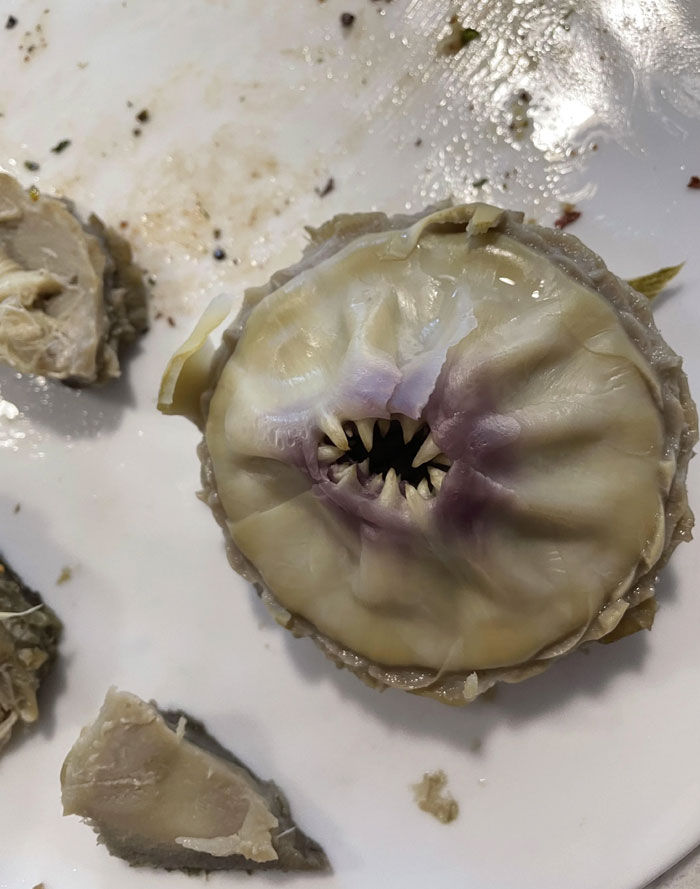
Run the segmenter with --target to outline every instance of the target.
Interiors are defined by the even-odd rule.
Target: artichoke
[[[684,482],[698,420],[679,358],[660,337],[646,298],[610,272],[600,258],[569,234],[524,223],[521,214],[473,203],[432,209],[414,218],[376,214],[341,215],[310,233],[310,243],[299,265],[274,274],[268,285],[247,291],[242,308],[215,356],[207,336],[226,314],[215,301],[165,372],[159,401],[162,411],[186,415],[200,424],[203,492],[225,534],[232,565],[255,585],[277,620],[297,635],[309,635],[335,661],[374,686],[399,688],[463,705],[500,680],[514,682],[540,672],[566,653],[591,640],[616,638],[652,623],[657,572],[693,527]]]
[[[17,574],[0,558],[0,751],[5,745],[16,727],[34,725],[39,717],[38,691],[41,683],[50,671],[56,658],[63,625],[53,611],[44,604],[39,594],[25,585]]]
[[[60,774],[64,815],[76,814],[88,820],[111,853],[135,864],[183,870],[261,869],[308,870],[328,869],[328,861],[321,847],[302,832],[292,820],[287,800],[275,783],[261,781],[244,764],[206,732],[204,726],[181,711],[161,711],[130,693],[109,689],[96,721],[83,730],[67,756]]]
[[[118,350],[148,328],[147,297],[140,270],[133,264],[130,249],[125,240],[108,228],[94,215],[85,223],[77,216],[71,203],[40,195],[36,190],[26,193],[15,179],[0,173],[0,361],[11,365],[22,373],[39,374],[79,385],[103,382],[120,375]]]

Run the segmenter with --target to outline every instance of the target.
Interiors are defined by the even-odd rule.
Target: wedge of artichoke
[[[320,870],[329,868],[323,849],[301,831],[292,820],[287,799],[273,782],[260,781],[245,765],[207,733],[202,724],[180,711],[161,711],[132,694],[110,688],[95,723],[84,728],[65,760],[61,774],[64,815],[76,814],[88,820],[110,852],[136,866],[146,865],[168,869],[201,870],[245,869]]]
[[[160,408],[196,419],[205,431],[200,453],[205,497],[226,534],[232,566],[253,582],[279,621],[297,635],[310,635],[331,658],[373,685],[397,687],[455,704],[466,703],[496,682],[523,680],[585,642],[651,625],[655,577],[679,541],[689,538],[693,520],[686,497],[686,470],[697,435],[697,417],[680,361],[654,325],[647,299],[609,271],[601,259],[569,234],[523,223],[522,215],[482,204],[443,207],[412,218],[376,214],[339,216],[310,233],[311,242],[298,266],[276,273],[267,286],[247,291],[242,309],[210,362],[207,335],[223,314],[215,304],[165,372]]]
[[[140,270],[132,262],[131,251],[125,240],[108,228],[94,214],[86,224],[77,216],[71,203],[23,190],[17,181],[5,174],[0,174],[0,361],[11,365],[23,373],[44,375],[78,385],[103,382],[120,375],[118,351],[146,330],[148,324],[147,297]]]
[[[41,683],[50,670],[57,655],[58,645],[62,630],[61,622],[50,608],[43,603],[39,594],[25,585],[20,578],[0,557],[0,752],[16,728],[33,725],[39,718],[38,690]]]

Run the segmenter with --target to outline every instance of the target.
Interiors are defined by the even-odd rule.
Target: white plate
[[[66,2],[50,7],[28,0],[11,8],[20,24],[0,34],[0,165],[49,192],[66,193],[113,224],[125,220],[139,258],[156,278],[153,325],[118,383],[102,391],[78,392],[0,371],[0,523],[2,553],[66,621],[62,663],[46,692],[41,726],[0,758],[0,889],[110,889],[193,886],[184,875],[132,870],[97,846],[91,829],[61,815],[59,773],[63,757],[112,684],[193,712],[257,771],[284,786],[300,824],[326,847],[335,873],[312,879],[318,888],[371,889],[384,886],[491,889],[636,889],[700,841],[700,660],[698,652],[700,548],[682,545],[660,583],[661,608],[653,632],[574,655],[545,675],[459,711],[394,691],[381,695],[331,666],[309,641],[296,641],[279,629],[226,563],[220,531],[194,493],[198,485],[197,434],[186,422],[157,415],[154,400],[164,363],[206,301],[221,289],[240,291],[295,258],[303,241],[302,226],[343,210],[416,208],[447,193],[474,198],[473,180],[488,176],[481,193],[551,223],[561,196],[578,194],[583,215],[572,229],[622,275],[634,275],[687,259],[677,286],[658,303],[657,320],[700,390],[697,232],[700,194],[685,187],[690,174],[699,174],[697,104],[695,5],[603,3],[544,11],[540,2],[469,4],[483,37],[452,59],[435,53],[450,10],[446,2],[267,2]],[[408,785],[433,768],[444,768],[461,811],[457,821],[444,827],[416,808]],[[520,142],[508,127],[518,90],[532,92],[529,130]],[[213,228],[221,228],[226,261],[213,260]],[[134,137],[135,114],[145,106],[152,117]],[[357,13],[354,28],[341,34],[341,11]],[[217,875],[208,884],[221,887],[248,877]],[[332,175],[336,189],[322,199],[316,193]],[[57,156],[48,149],[65,137],[73,144]],[[696,468],[690,480],[692,502],[700,503]],[[280,876],[258,876],[255,885],[278,885]],[[34,177],[22,166],[26,159],[42,163]],[[676,81],[649,75],[666,67]],[[73,577],[56,584],[65,565]]]

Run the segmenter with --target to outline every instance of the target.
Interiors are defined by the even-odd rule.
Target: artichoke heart
[[[687,466],[697,435],[697,418],[679,358],[660,337],[646,299],[609,271],[601,259],[569,234],[523,223],[522,215],[479,203],[430,210],[414,218],[366,214],[339,216],[314,231],[301,263],[274,275],[268,285],[247,291],[242,309],[204,372],[200,363],[175,355],[163,392],[184,391],[205,434],[200,450],[205,493],[227,538],[232,565],[256,585],[280,621],[298,635],[310,635],[336,663],[347,666],[372,685],[398,687],[456,704],[467,702],[499,680],[516,681],[534,674],[582,643],[649,624],[629,617],[653,596],[657,571],[693,526],[685,486]],[[164,398],[161,409],[179,412]]]
[[[24,191],[15,179],[0,173],[0,360],[23,373],[43,375],[82,386],[119,377],[119,349],[148,328],[147,297],[140,270],[133,264],[129,244],[93,215],[86,224],[78,218],[70,202]]]

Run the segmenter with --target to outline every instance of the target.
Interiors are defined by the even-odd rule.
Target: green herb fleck
[[[471,27],[464,27],[461,23],[456,15],[452,15],[449,21],[450,27],[450,32],[439,44],[438,51],[443,55],[452,55],[456,54],[466,46],[473,41],[481,38],[481,33],[477,30]]]
[[[39,163],[27,159],[24,163],[24,167],[29,171],[34,172],[39,171],[40,167]]]
[[[627,282],[632,288],[646,296],[649,300],[653,300],[679,272],[683,268],[684,262],[678,265],[670,267],[665,267],[646,275],[628,280]]]
[[[465,28],[461,28],[459,34],[460,43],[462,48],[474,40],[480,39],[481,35],[479,31],[470,27]]]
[[[67,148],[71,145],[71,140],[63,139],[50,149],[52,153],[58,154],[63,152]]]
[[[477,180],[472,183],[472,187],[479,189],[483,187],[489,180],[486,176]]]
[[[40,197],[40,193],[38,188],[33,184],[28,190],[28,194],[30,198],[33,202],[37,202]]]

